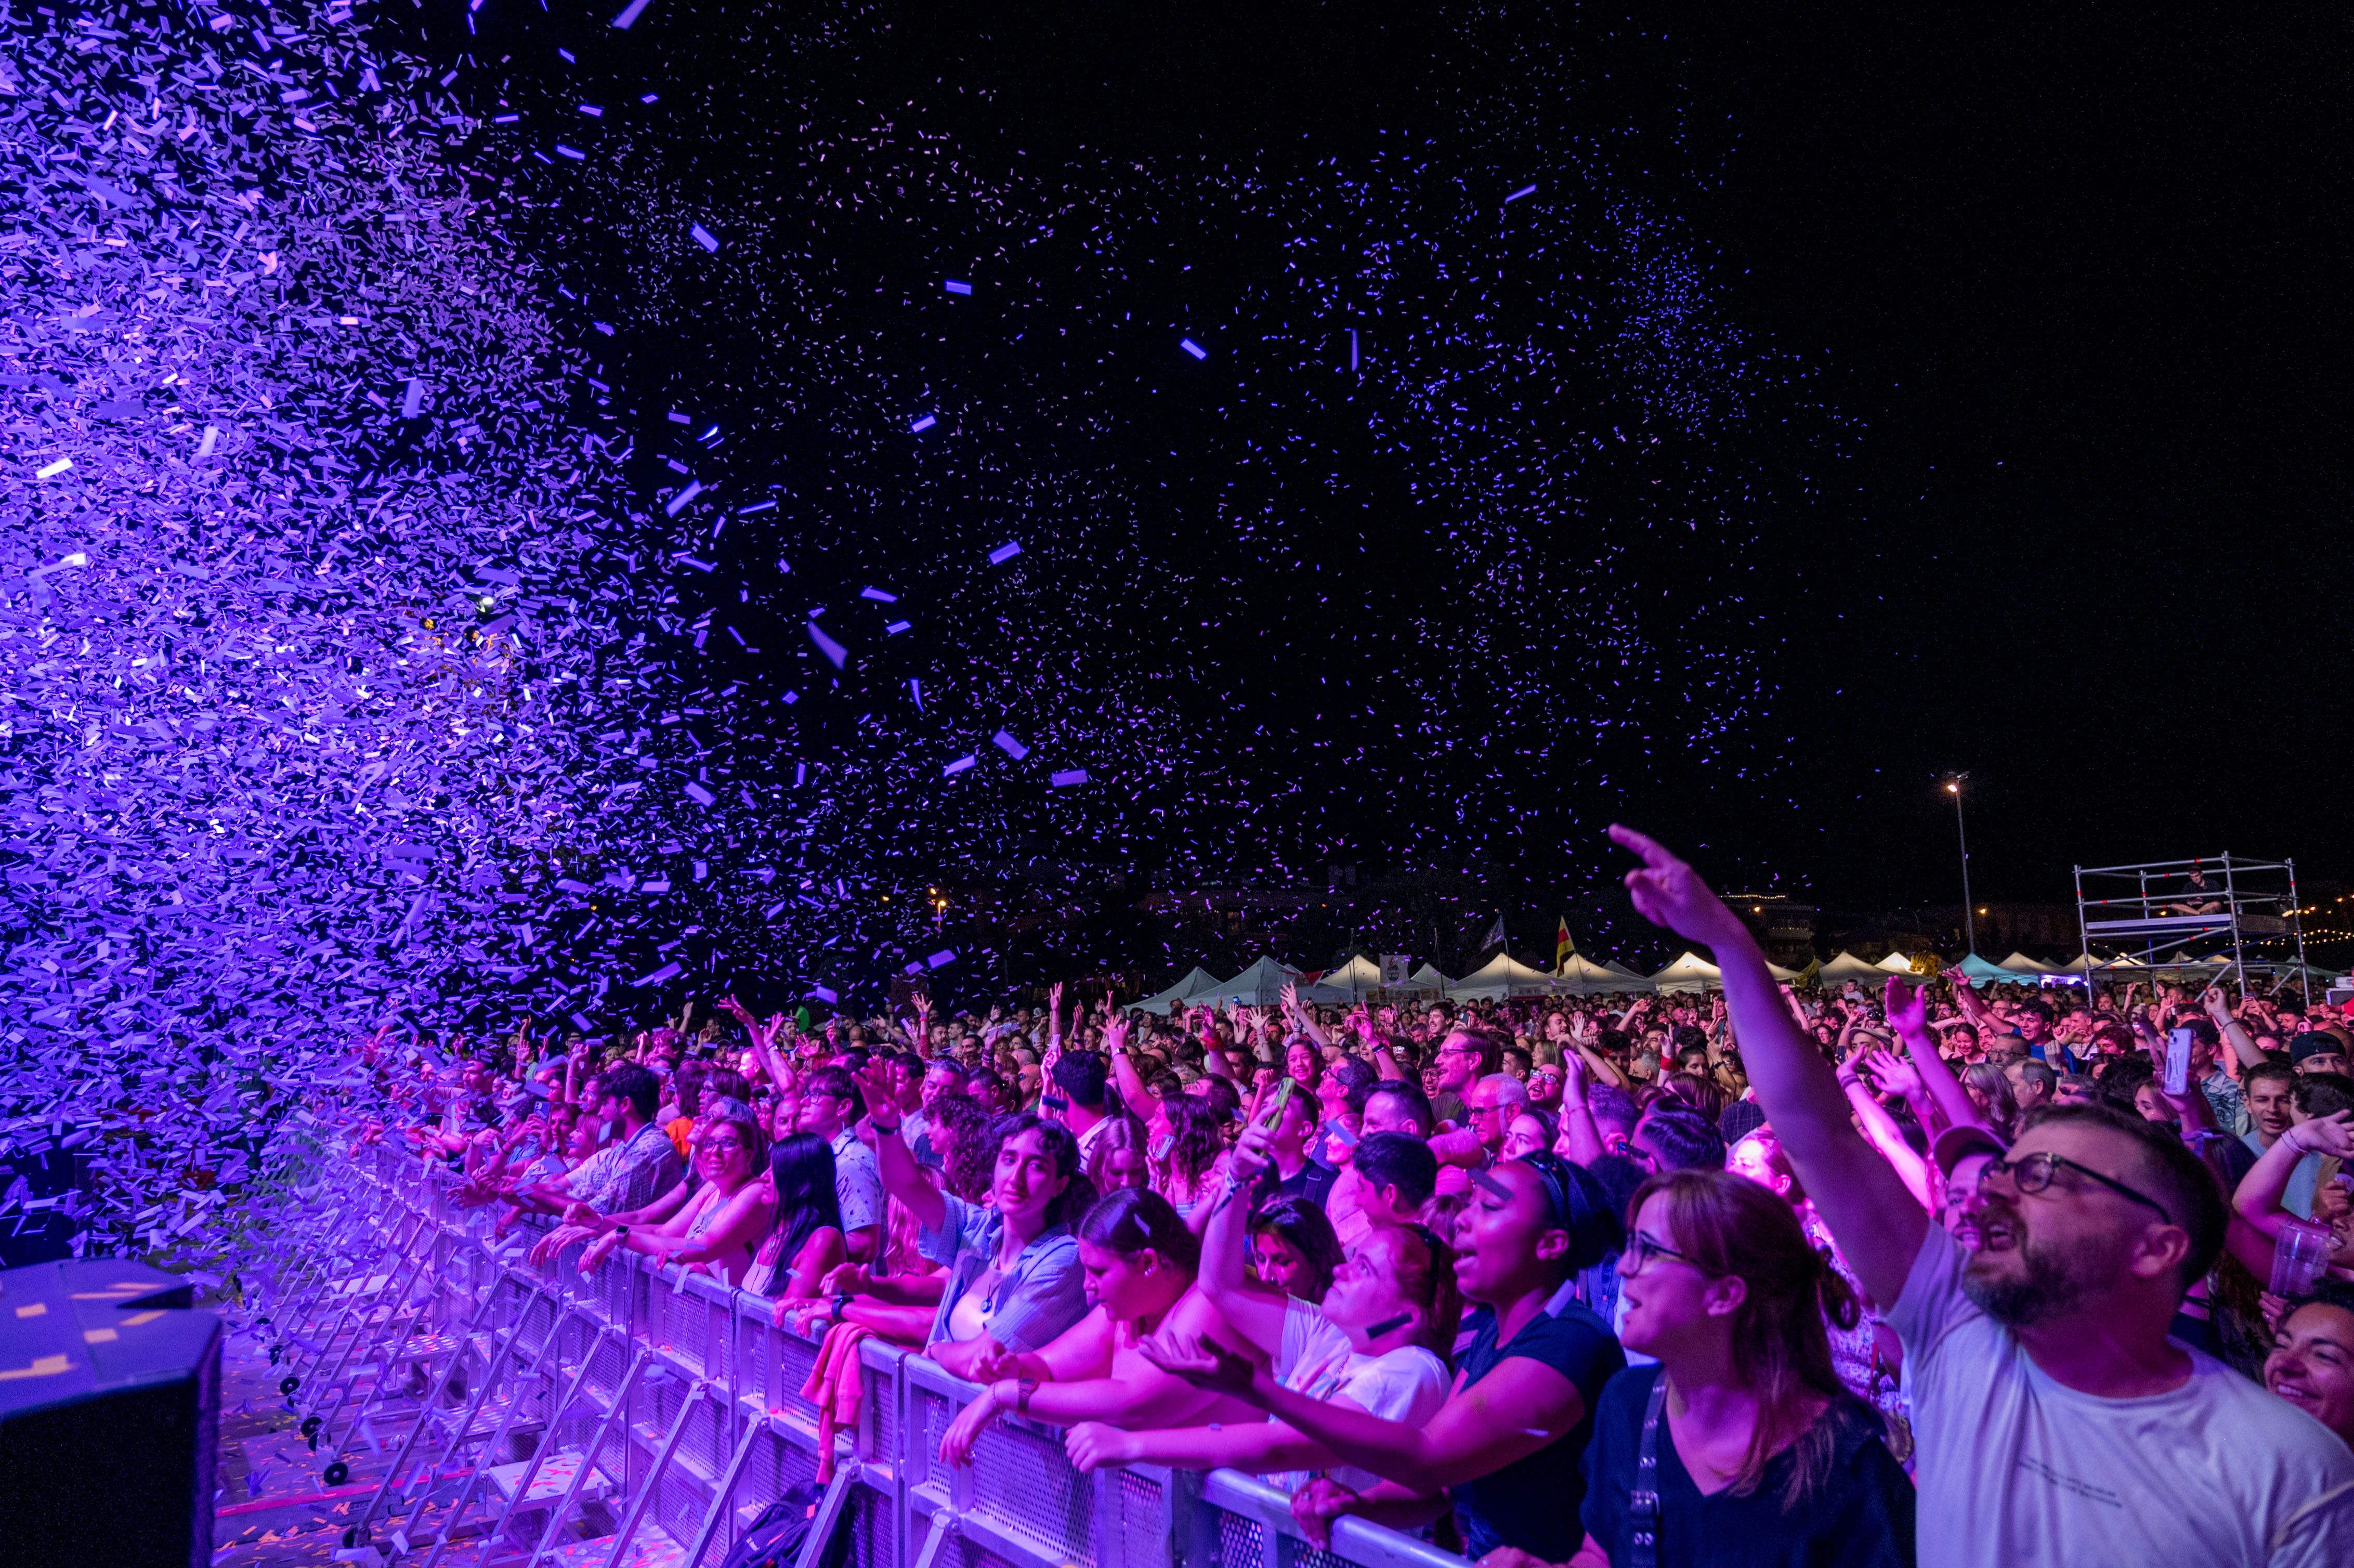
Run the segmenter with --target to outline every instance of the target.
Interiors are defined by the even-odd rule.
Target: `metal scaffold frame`
[[[2253,974],[2307,976],[2294,862],[2253,860],[2225,853],[2213,856],[2097,867],[2073,866],[2081,947],[2089,974],[2124,975],[2163,969],[2201,969],[2238,974],[2243,986]],[[2294,960],[2249,951],[2250,945],[2285,938],[2294,945]],[[2090,948],[2096,939],[2110,947],[2141,949],[2125,959],[2094,958]]]

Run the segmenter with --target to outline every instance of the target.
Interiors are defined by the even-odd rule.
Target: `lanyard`
[[[1657,1568],[1657,1523],[1659,1513],[1659,1500],[1657,1489],[1657,1455],[1658,1429],[1667,1389],[1664,1369],[1653,1383],[1648,1403],[1638,1451],[1636,1483],[1628,1497],[1628,1512],[1633,1521],[1628,1568]]]

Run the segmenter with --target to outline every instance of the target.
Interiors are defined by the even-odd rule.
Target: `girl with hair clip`
[[[1224,1206],[1210,1219],[1204,1245],[1201,1287],[1218,1301],[1226,1322],[1255,1353],[1271,1358],[1270,1373],[1283,1388],[1382,1418],[1416,1425],[1429,1421],[1447,1398],[1449,1355],[1462,1311],[1451,1251],[1427,1227],[1376,1223],[1360,1238],[1334,1276],[1320,1308],[1296,1297],[1267,1297],[1248,1287],[1245,1259],[1246,1217],[1237,1202]],[[1343,1464],[1333,1452],[1278,1417],[1155,1431],[1122,1431],[1097,1422],[1080,1423],[1066,1436],[1067,1453],[1080,1471],[1140,1462],[1197,1469],[1225,1466],[1262,1472],[1273,1485],[1297,1491],[1322,1470],[1355,1492],[1375,1488],[1379,1478]],[[1246,1186],[1265,1160],[1264,1133],[1246,1133],[1235,1154],[1237,1181]]]
[[[1233,1332],[1208,1295],[1195,1288],[1199,1243],[1165,1199],[1147,1189],[1124,1188],[1097,1200],[1076,1226],[1076,1243],[1091,1310],[1076,1326],[1034,1353],[1005,1352],[974,1365],[972,1380],[986,1384],[980,1397],[965,1407],[943,1436],[941,1457],[953,1466],[967,1463],[973,1442],[1004,1410],[1059,1425],[1089,1420],[1152,1426],[1211,1420],[1251,1419],[1248,1408],[1201,1392],[1161,1371],[1138,1352],[1149,1335]]]
[[[1323,1209],[1302,1196],[1278,1200],[1251,1215],[1249,1223],[1253,1270],[1257,1282],[1278,1292],[1315,1304],[1323,1301],[1344,1256],[1334,1229]]]
[[[1844,1388],[1833,1368],[1824,1322],[1852,1327],[1860,1308],[1845,1281],[1808,1241],[1788,1204],[1755,1183],[1727,1172],[1682,1170],[1654,1176],[1637,1192],[1620,1270],[1627,1304],[1624,1342],[1659,1363],[1628,1369],[1609,1383],[1597,1414],[1581,1518],[1586,1539],[1568,1562],[1577,1568],[1649,1563],[1666,1568],[1712,1563],[1893,1565],[1914,1562],[1914,1488],[1887,1446],[1880,1416]],[[1481,1568],[1531,1568],[1539,1560],[1522,1551],[1490,1552]]]
[[[1582,1169],[1543,1152],[1473,1173],[1474,1194],[1456,1226],[1455,1276],[1462,1296],[1479,1308],[1448,1396],[1426,1421],[1392,1420],[1292,1391],[1230,1349],[1207,1337],[1154,1352],[1163,1366],[1204,1387],[1232,1394],[1273,1415],[1380,1482],[1361,1491],[1328,1475],[1294,1493],[1292,1515],[1313,1545],[1326,1547],[1333,1518],[1347,1512],[1404,1529],[1430,1523],[1451,1504],[1474,1556],[1508,1544],[1552,1560],[1566,1558],[1583,1538],[1575,1512],[1585,1489],[1580,1466],[1603,1387],[1625,1361],[1606,1324],[1573,1300],[1550,1314],[1546,1307],[1570,1277],[1617,1248],[1622,1232],[1597,1183]]]

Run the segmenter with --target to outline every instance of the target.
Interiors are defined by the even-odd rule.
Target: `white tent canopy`
[[[1450,986],[1447,994],[1457,1000],[1495,1001],[1513,996],[1549,995],[1555,990],[1551,977],[1511,958],[1508,952],[1500,952],[1480,969]]]
[[[1913,960],[1902,952],[1893,950],[1875,966],[1885,972],[1911,975],[1915,972]]]
[[[2040,962],[2015,950],[1999,963],[2001,968],[2011,972],[2036,975],[2048,975],[2068,972],[2062,969]]]
[[[1572,953],[1565,959],[1559,974],[1554,977],[1554,988],[1559,992],[1571,995],[1610,994],[1640,991],[1649,992],[1656,989],[1647,978],[1630,975],[1605,965],[1596,964],[1578,954]]]
[[[1443,993],[1457,983],[1436,969],[1432,963],[1426,961],[1410,974],[1403,984],[1390,988],[1394,994],[1410,991],[1421,993]]]
[[[1694,992],[1713,989],[1722,989],[1722,972],[1719,968],[1687,950],[1650,979],[1660,991],[1666,992]]]
[[[1166,1016],[1177,1002],[1187,1001],[1218,987],[1217,978],[1197,966],[1169,989],[1136,1003],[1138,1009]]]
[[[1858,958],[1845,950],[1841,950],[1821,967],[1818,982],[1824,987],[1837,987],[1851,980],[1868,984],[1884,981],[1888,972]]]
[[[1361,954],[1352,957],[1346,964],[1320,977],[1314,985],[1301,988],[1299,994],[1302,1002],[1344,1005],[1354,1002],[1381,987],[1381,972],[1378,964]]]
[[[1233,979],[1216,983],[1214,987],[1187,1000],[1208,1003],[1232,1001],[1238,1005],[1273,1007],[1279,1002],[1283,985],[1296,982],[1297,973],[1268,955]]]

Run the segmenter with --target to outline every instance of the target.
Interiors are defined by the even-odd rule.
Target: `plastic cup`
[[[2272,1294],[2292,1300],[2308,1292],[2325,1269],[2332,1234],[2327,1227],[2296,1220],[2285,1221],[2276,1240],[2270,1287]]]

